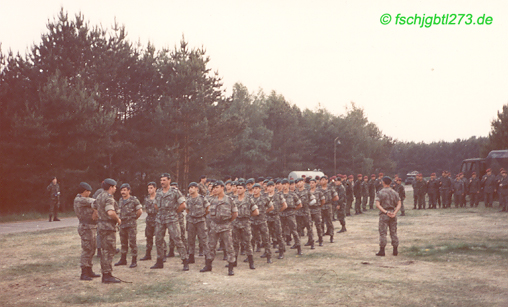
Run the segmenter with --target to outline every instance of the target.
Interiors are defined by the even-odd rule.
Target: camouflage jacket
[[[231,230],[231,219],[234,212],[238,212],[238,210],[232,199],[225,195],[220,201],[217,197],[212,197],[210,204],[210,219],[211,221],[210,226],[210,230],[217,233]]]
[[[344,185],[341,185],[336,187],[336,191],[339,198],[338,203],[341,207],[344,203],[345,205],[346,197],[346,191]]]
[[[120,198],[119,202],[120,212],[120,218],[122,221],[120,228],[136,227],[137,223],[136,224],[137,217],[136,212],[143,207],[142,206],[136,196],[131,196],[126,199]]]
[[[161,189],[157,191],[156,197],[156,201],[158,209],[159,209],[155,220],[159,223],[163,223],[178,222],[178,217],[177,210],[180,205],[185,202],[185,198],[182,194],[178,189],[170,188],[166,193]]]
[[[332,204],[332,199],[338,196],[336,191],[333,188],[327,187],[327,189],[321,189],[321,193],[322,191],[324,198],[325,196],[325,203],[322,208],[323,209],[324,209],[328,206],[331,206]]]
[[[146,196],[144,202],[144,206],[147,214],[146,221],[148,223],[154,223],[156,219],[157,211],[158,211],[156,208],[156,197],[153,199],[150,198],[150,196]]]
[[[368,197],[369,195],[369,189],[368,182],[364,181],[362,181],[361,186],[361,191],[362,197]]]
[[[326,199],[325,198],[325,197],[320,189],[317,188],[313,191],[309,190],[310,193],[313,194],[314,198],[316,199],[316,203],[314,205],[310,205],[309,207],[310,209],[310,213],[313,214],[320,213],[321,211],[321,201]]]
[[[50,194],[50,198],[53,199],[58,199],[60,195],[60,188],[58,183],[54,185],[55,184],[51,183],[47,186],[47,190]]]
[[[480,190],[480,180],[477,178],[471,178],[469,181],[469,192],[472,193],[478,193]]]
[[[98,223],[98,230],[111,231],[116,231],[116,221],[111,218],[107,213],[107,211],[113,210],[119,215],[120,213],[118,203],[114,200],[113,196],[108,193],[109,192],[104,191],[97,197],[96,202],[96,207],[98,211],[99,220]]]
[[[259,211],[259,215],[251,217],[252,222],[254,225],[258,225],[266,222],[266,209],[267,211],[270,207],[274,207],[269,197],[263,196],[265,195],[261,195],[258,197],[251,197],[252,201],[257,207]]]
[[[287,194],[283,193],[282,197],[286,200],[287,208],[283,211],[282,211],[280,215],[283,216],[291,216],[296,214],[295,209],[300,203],[301,205],[301,201],[296,193],[294,192],[289,191]]]
[[[370,179],[368,182],[369,191],[369,195],[373,197],[375,197],[376,189],[376,179]]]
[[[186,205],[188,210],[187,217],[187,221],[194,224],[199,222],[206,221],[206,209],[211,205],[208,201],[203,195],[199,194],[199,195],[195,197],[189,196],[188,195]]]
[[[490,193],[494,192],[497,183],[494,175],[484,175],[482,179],[481,184],[483,186],[484,192],[489,193]]]
[[[378,192],[382,189],[383,189],[382,179],[378,178],[376,179],[375,180],[375,186],[376,192]]]
[[[394,189],[398,194],[400,198],[401,202],[402,201],[406,198],[405,192],[405,189],[403,185],[401,184],[396,184]]]
[[[354,183],[353,192],[354,190],[354,197],[356,198],[360,198],[362,195],[362,186],[363,180],[356,180]]]
[[[427,192],[427,185],[426,181],[422,179],[420,182],[420,180],[416,180],[414,184],[414,194],[420,196],[420,197],[425,195]]]
[[[377,192],[375,200],[380,202],[381,207],[386,210],[389,211],[394,211],[396,208],[400,199],[400,198],[397,192],[395,192],[392,188],[388,187],[386,187]],[[383,215],[384,213],[380,211],[380,215]]]
[[[238,212],[238,216],[234,223],[237,221],[248,220],[251,218],[251,215],[254,210],[258,209],[258,206],[253,202],[252,198],[244,194],[244,196],[242,200],[241,201],[238,197],[233,200],[234,203],[237,208]]]
[[[427,184],[427,190],[429,194],[434,194],[438,193],[439,189],[439,184],[440,184],[438,180],[436,179],[430,179]]]
[[[354,198],[353,192],[354,186],[354,182],[347,180],[345,184],[346,195],[346,199],[351,200]]]
[[[199,184],[198,182],[198,190],[199,194],[204,195],[202,196],[207,196],[208,194],[208,190],[205,185],[200,182]]]
[[[92,219],[93,212],[95,199],[88,197],[84,197],[79,194],[77,194],[74,200],[74,210],[78,219],[80,224],[86,229],[96,229],[97,222]]]
[[[453,189],[454,194],[459,195],[461,195],[465,193],[465,189],[463,180],[457,179],[453,181],[453,186],[452,191]]]
[[[439,178],[440,188],[442,190],[450,190],[452,187],[452,181],[450,177],[443,177],[443,176]]]
[[[311,202],[316,203],[317,203],[315,196],[308,190],[304,188],[304,189],[300,191],[297,188],[296,192],[300,199],[302,203],[302,207],[298,210],[296,210],[296,215],[299,216],[305,216],[310,214],[310,208],[309,206]]]
[[[273,195],[271,196],[267,194],[267,195],[270,199],[274,207],[274,209],[268,213],[267,214],[267,221],[274,221],[279,218],[280,212],[282,205],[286,202],[281,192],[275,191]]]
[[[501,195],[505,196],[508,195],[508,176],[502,178],[499,184],[499,187]]]

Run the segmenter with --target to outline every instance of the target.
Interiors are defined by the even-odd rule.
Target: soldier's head
[[[386,176],[385,175],[382,179],[383,188],[384,187],[389,187],[392,181],[392,179],[390,177]]]
[[[491,175],[492,171],[490,168],[486,170],[487,175]]]
[[[320,179],[320,185],[323,186],[327,186],[328,180],[327,176],[325,175],[326,176],[322,176]]]
[[[52,177],[52,184],[57,184],[57,178],[56,177]]]
[[[274,192],[275,186],[274,182],[273,181],[269,181],[266,185],[266,191],[270,194],[272,194]]]
[[[463,173],[459,173],[459,177],[461,180],[464,176],[464,174]]]
[[[245,185],[245,183],[243,182],[239,182],[236,187],[236,188],[238,195],[238,196],[242,196],[244,195],[246,190]]]
[[[223,181],[219,180],[214,183],[212,191],[213,195],[218,196],[220,196],[219,197],[224,195],[224,185]]]
[[[163,173],[160,178],[161,187],[164,189],[168,189],[170,186],[171,182],[171,178],[169,173]]]
[[[200,183],[205,184],[207,179],[206,175],[202,175],[200,178]]]
[[[229,193],[231,190],[232,183],[231,180],[227,180],[225,183],[225,184],[226,189]]]
[[[340,177],[338,177],[336,181],[335,179],[335,184],[336,186],[340,186],[342,183],[342,178]]]
[[[348,181],[351,182],[353,182],[354,176],[353,175],[349,175],[348,177]]]
[[[507,177],[507,171],[506,170],[502,170],[501,173],[503,177]]]
[[[371,174],[371,179],[375,179],[376,177],[376,175],[375,174]]]
[[[81,182],[79,185],[79,189],[81,196],[85,197],[89,197],[92,189],[90,185],[89,184],[85,182]]]
[[[255,183],[257,184],[254,184],[252,188],[253,192],[253,194],[255,197],[259,197],[261,192],[261,185],[259,183]]]
[[[363,177],[362,174],[357,174],[357,180],[361,181]]]
[[[296,185],[294,180],[289,180],[289,187],[290,191],[294,191],[296,186]]]
[[[316,179],[313,178],[309,180],[311,181],[309,182],[311,189],[314,189],[315,188],[317,184]]]
[[[379,173],[378,175],[378,179],[382,179],[384,175],[383,173]]]
[[[283,181],[279,179],[277,180],[276,181],[275,186],[278,191],[282,191],[283,189],[282,182]]]
[[[364,176],[364,181],[367,182],[368,182],[368,176]]]
[[[302,189],[304,186],[304,180],[303,178],[299,178],[297,179],[296,179],[295,183],[297,188],[300,189]]]
[[[116,192],[116,188],[117,182],[114,180],[110,178],[108,178],[104,180],[102,184],[102,188],[111,195],[112,195]]]
[[[472,178],[476,178],[476,172],[473,172],[471,175]]]
[[[395,182],[398,178],[399,177],[398,174],[395,174],[394,176],[394,180]]]
[[[402,183],[402,179],[399,177],[397,180],[397,184],[401,185]]]
[[[423,177],[423,176],[420,172],[416,177],[416,178],[418,181],[422,181]]]
[[[288,192],[290,187],[290,185],[289,180],[285,179],[284,178],[281,182],[283,189],[284,192]]]
[[[238,182],[237,181],[233,181],[231,184],[231,191],[234,193],[236,193],[237,187]]]
[[[431,175],[431,179],[435,179],[436,177],[436,173],[432,173]]]
[[[156,193],[156,188],[157,190],[156,183],[154,182],[149,182],[147,185],[148,194],[152,196]]]
[[[177,182],[171,182],[170,186],[173,188],[177,189],[178,190],[179,189],[178,184]]]
[[[125,199],[129,197],[130,196],[131,186],[127,183],[123,183],[120,188],[120,192],[123,198]]]
[[[189,193],[189,194],[193,196],[197,195],[199,190],[198,185],[196,182],[192,182],[188,185]]]
[[[249,178],[246,182],[246,187],[248,191],[249,189],[249,192],[252,188],[255,182],[254,178]]]

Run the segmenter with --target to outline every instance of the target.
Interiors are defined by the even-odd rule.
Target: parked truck
[[[498,175],[501,168],[508,170],[508,150],[492,150],[486,158],[472,158],[463,160],[460,170],[466,178],[470,178],[472,173],[476,172],[478,178],[482,178],[485,174],[487,169],[491,169],[493,174]]]

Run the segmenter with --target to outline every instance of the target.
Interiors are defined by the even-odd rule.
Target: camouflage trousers
[[[321,208],[322,224],[322,233],[325,233],[324,230],[324,225],[326,225],[326,233],[329,234],[332,238],[334,235],[334,228],[331,216],[332,212],[331,204],[326,204]]]
[[[265,220],[264,222],[255,224],[253,222],[251,225],[252,232],[255,233],[259,234],[261,241],[266,253],[271,256],[271,251],[270,247],[271,245],[269,239],[269,233],[267,223]]]
[[[279,216],[274,217],[276,218],[269,218],[271,219],[267,221],[268,228],[272,238],[274,238],[277,243],[279,247],[279,251],[285,252],[285,246],[283,242],[282,235],[282,230],[281,221]]]
[[[318,237],[321,242],[323,235],[323,233],[321,211],[321,209],[317,209],[319,210],[312,210],[310,216],[311,221],[313,221],[314,225],[315,225]],[[339,216],[339,220],[341,215],[342,207],[341,210],[338,210]]]
[[[251,229],[251,225],[249,219],[238,219],[234,221],[232,233],[233,239],[233,247],[235,256],[239,255],[240,246],[244,246],[246,254],[247,256],[253,255],[253,249],[251,243],[252,236]]]
[[[365,211],[367,210],[368,196],[364,196],[366,195],[362,196],[362,210]]]
[[[205,256],[209,253],[208,244],[208,230],[205,221],[201,221],[196,223],[187,223],[188,233],[188,254],[195,254],[196,236],[198,236],[199,246],[203,246]]]
[[[314,241],[313,237],[313,233],[311,225],[311,220],[309,215],[299,215],[301,216],[296,216],[297,224],[297,230],[299,234],[303,234],[305,228],[307,230],[308,242],[312,242]]]
[[[360,196],[361,197],[356,197],[355,200],[355,214],[361,213],[362,212],[361,207],[362,201],[362,197]]]
[[[399,245],[399,241],[397,235],[397,217],[391,218],[385,214],[381,214],[379,217],[379,225],[380,243],[380,247],[383,248],[387,245],[387,232],[389,228],[390,232],[391,242],[392,246],[396,247]]]
[[[416,196],[415,200],[418,206],[418,209],[426,209],[426,203],[425,194],[421,195],[416,195]]]
[[[181,239],[180,228],[178,222],[164,222],[166,223],[156,222],[156,238],[157,258],[163,259],[164,255],[164,241],[166,230],[167,229],[169,233],[171,239],[175,240],[175,244],[182,260],[187,259],[187,252],[184,244]]]
[[[340,207],[340,209],[338,209],[338,219],[342,227],[345,227],[346,223],[345,224],[346,211],[345,204],[341,204]],[[338,203],[337,204],[338,206]],[[335,204],[334,205],[335,207]]]
[[[137,245],[136,241],[137,229],[136,227],[126,227],[122,228],[121,226],[119,233],[121,245],[121,253],[122,255],[126,255],[129,247],[131,250],[131,255],[133,256],[137,256]]]
[[[153,247],[153,243],[154,239],[153,238],[155,234],[156,224],[156,222],[154,221],[146,221],[145,233],[146,241],[147,241],[146,246],[146,251],[150,253]]]
[[[430,192],[428,193],[429,199],[429,207],[430,209],[434,209],[437,208],[437,192]]]
[[[370,194],[369,197],[369,209],[373,209],[374,208],[375,194]]]
[[[209,252],[207,256],[206,254],[206,259],[214,261],[216,254],[216,247],[219,239],[223,240],[225,248],[227,255],[227,261],[230,263],[235,262],[236,257],[235,256],[233,248],[232,229],[224,230],[218,233],[212,226],[209,232]]]
[[[185,220],[183,214],[179,214],[178,217],[178,223],[180,227],[180,236],[184,246],[187,246],[187,240],[185,235],[186,231],[185,223],[184,220]],[[169,248],[173,248],[175,247],[175,243],[171,238],[171,236],[170,235],[169,242]]]
[[[347,199],[346,200],[346,215],[351,215],[351,210],[353,202],[353,198],[349,198]]]
[[[404,200],[401,200],[401,206],[400,210],[401,214],[405,215],[405,213]]]
[[[299,235],[298,235],[295,215],[291,215],[287,216],[281,216],[281,222],[283,227],[287,227],[289,232],[289,235],[292,235],[295,241],[295,245],[297,246],[301,246],[300,237]]]
[[[80,268],[87,267],[92,267],[92,260],[95,253],[96,245],[96,228],[90,229],[90,226],[82,224],[79,224],[78,229],[78,233],[81,238],[81,245],[82,249],[80,261]]]
[[[101,257],[100,261],[102,274],[107,274],[112,272],[112,264],[113,258],[116,252],[116,232],[109,230],[99,230],[101,241],[101,249],[102,247]]]
[[[49,202],[50,207],[49,212],[49,213],[54,215],[56,218],[60,205],[59,198],[51,198]]]

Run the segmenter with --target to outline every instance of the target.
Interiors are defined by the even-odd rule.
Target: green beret
[[[254,184],[255,182],[256,181],[252,178],[248,179],[246,182],[246,184],[250,184],[250,183]]]
[[[284,179],[280,182],[283,184],[289,184],[289,180],[288,179]]]
[[[218,186],[223,186],[224,188],[224,182],[221,180],[217,180],[219,181],[214,182],[213,187]]]
[[[267,184],[267,186],[274,186],[274,182],[273,181],[269,181]]]
[[[118,183],[114,180],[110,178],[108,178],[104,180],[104,183],[110,186],[116,186],[117,184]]]
[[[126,183],[124,183],[120,186],[120,190],[124,188],[128,188],[126,189],[131,190],[131,188],[130,184]]]
[[[255,187],[260,188],[261,188],[260,184],[259,183],[255,183],[257,184],[254,184],[252,188],[257,188]]]
[[[190,184],[189,182],[188,188],[193,187],[198,187],[198,184],[195,182],[191,182]]]
[[[91,186],[87,183],[85,182],[81,182],[79,185],[79,187],[83,190],[92,191],[92,190]]]

